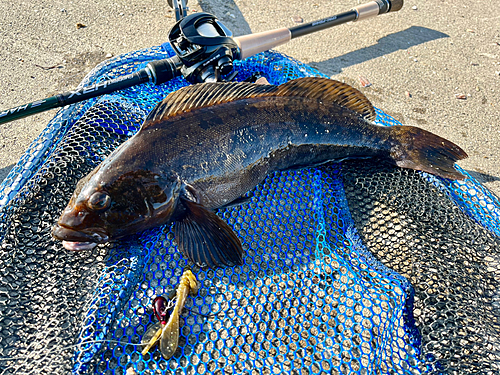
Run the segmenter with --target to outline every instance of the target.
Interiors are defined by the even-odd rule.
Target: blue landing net
[[[249,193],[250,202],[218,211],[242,241],[245,254],[243,266],[210,270],[192,269],[201,286],[197,296],[189,297],[181,316],[179,347],[173,358],[164,361],[158,348],[143,356],[138,345],[148,326],[156,322],[151,306],[154,296],[168,294],[177,284],[188,261],[177,251],[170,226],[163,226],[122,241],[80,253],[67,252],[49,233],[68,201],[77,182],[136,131],[155,104],[171,92],[188,84],[181,77],[161,86],[143,85],[61,109],[0,186],[0,269],[4,270],[0,278],[0,373],[107,374],[357,374],[494,373],[500,370],[500,206],[497,198],[464,171],[468,179],[455,182],[366,160],[347,161],[322,167],[274,173]],[[234,64],[240,81],[259,71],[274,85],[296,78],[322,75],[306,65],[278,53],[267,52]],[[86,85],[142,69],[151,60],[169,57],[173,54],[168,44],[116,57],[96,67],[81,84]],[[377,109],[377,122],[385,126],[399,125],[395,120]]]

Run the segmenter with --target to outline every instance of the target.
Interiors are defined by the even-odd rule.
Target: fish
[[[75,191],[51,233],[68,250],[89,250],[97,245],[165,224],[171,223],[177,246],[181,253],[198,266],[212,268],[243,264],[243,251],[241,242],[229,225],[216,214],[214,210],[243,202],[247,193],[275,171],[316,166],[338,160],[369,157],[386,161],[400,167],[429,173],[447,179],[463,179],[463,175],[454,168],[454,162],[468,157],[464,150],[452,142],[418,127],[404,125],[388,127],[375,124],[376,112],[370,101],[358,90],[344,83],[327,78],[307,77],[295,79],[280,85],[267,85],[238,82],[203,83],[185,87],[170,94],[151,111],[137,133],[121,145],[105,160],[77,184]]]

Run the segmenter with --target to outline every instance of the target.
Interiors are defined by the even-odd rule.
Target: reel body
[[[169,34],[169,40],[177,56],[182,63],[180,68],[180,72],[186,80],[192,83],[211,82],[220,81],[221,76],[229,74],[233,68],[233,60],[239,56],[239,48],[232,37],[232,33],[215,16],[208,13],[195,13],[184,18],[176,23],[171,30]]]

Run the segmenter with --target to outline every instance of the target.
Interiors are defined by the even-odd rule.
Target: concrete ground
[[[500,0],[406,0],[402,10],[374,18],[339,26],[293,40],[277,49],[318,69],[334,79],[343,80],[364,92],[376,106],[405,124],[418,126],[438,134],[458,144],[469,154],[469,158],[459,163],[500,197],[500,168],[498,147],[500,140]],[[165,0],[38,0],[34,2],[23,0],[2,0],[0,6],[0,111],[74,88],[95,65],[109,57],[164,43],[175,18]],[[294,0],[192,0],[189,4],[191,11],[205,11],[214,14],[237,35],[299,25],[298,21],[308,22],[343,12],[368,1],[348,0],[329,1],[325,0],[302,1]],[[57,111],[54,110],[0,126],[0,180],[4,178],[34,138],[39,134]],[[371,86],[362,88],[361,77],[369,81]]]

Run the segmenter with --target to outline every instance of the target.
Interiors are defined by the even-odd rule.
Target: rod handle
[[[403,7],[404,1],[405,0],[391,0],[393,1],[389,1],[390,5],[388,12],[393,12],[398,11]]]
[[[357,6],[352,9],[357,13],[356,21],[364,19],[391,12],[399,11],[403,7],[404,0],[374,0],[367,3]]]
[[[240,51],[238,59],[242,60],[258,53],[263,52],[275,47],[286,43],[291,40],[291,32],[287,27],[278,29],[266,31],[254,34],[250,34],[233,38],[238,46]]]

